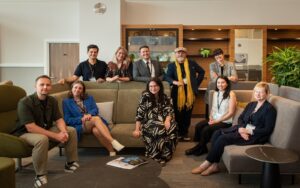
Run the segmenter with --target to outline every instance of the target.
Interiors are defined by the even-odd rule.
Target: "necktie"
[[[150,67],[148,67],[152,65],[147,61],[147,63],[146,63],[148,71],[151,77],[151,74]]]
[[[224,73],[222,72],[224,72],[224,68],[225,67],[221,66],[221,75],[222,77]]]

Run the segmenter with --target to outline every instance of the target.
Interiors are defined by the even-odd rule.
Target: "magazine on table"
[[[127,156],[125,157],[120,157],[111,161],[110,161],[106,164],[108,165],[120,168],[127,169],[132,169],[138,166],[149,162],[145,159],[141,157],[137,156]]]

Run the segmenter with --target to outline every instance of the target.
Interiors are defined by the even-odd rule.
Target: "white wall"
[[[237,38],[239,39],[235,39],[235,53],[244,53],[248,54],[248,61],[247,65],[257,65],[262,66],[263,48],[263,43],[262,39],[249,39]]]
[[[47,48],[46,41],[64,42],[69,41],[80,41],[80,60],[87,59],[86,50],[87,45],[93,43],[99,45],[100,49],[100,59],[107,61],[111,60],[112,56],[116,49],[121,43],[120,0],[100,0],[107,5],[107,12],[102,15],[98,15],[93,12],[94,4],[100,2],[97,0],[0,0],[0,80],[12,80],[14,84],[23,87],[28,94],[34,91],[33,83],[37,75],[46,73],[47,55]]]
[[[271,25],[276,24],[288,25],[289,24],[300,24],[300,16],[299,12],[300,2],[299,0],[188,0],[166,1],[168,0],[158,1],[153,0],[147,1],[127,0],[126,7],[126,19],[124,19],[124,24],[173,24],[196,25],[244,25],[267,24]]]
[[[96,44],[100,47],[99,59],[107,61],[110,61],[116,49],[120,46],[121,42],[121,5],[120,0],[102,0],[99,2],[106,4],[107,10],[104,15],[95,14],[93,11],[93,6],[100,1],[98,0],[80,0],[80,20],[79,18],[80,26],[80,56],[81,60],[87,59],[87,53],[86,49],[87,45],[92,44]]]
[[[34,91],[33,83],[36,76],[44,73],[44,67],[47,61],[45,52],[45,40],[64,40],[62,41],[69,40],[78,39],[79,35],[78,10],[78,2],[74,1],[68,1],[64,0],[60,1],[55,1],[45,0],[43,1],[0,1],[0,80],[4,80],[9,79],[13,80],[14,84],[21,86],[29,93]]]

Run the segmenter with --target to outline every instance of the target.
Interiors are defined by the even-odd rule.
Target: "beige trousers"
[[[46,136],[41,134],[31,133],[26,133],[20,136],[20,138],[24,139],[29,145],[33,146],[32,155],[32,160],[36,175],[42,175],[47,174],[47,161],[48,157],[49,141],[53,142]],[[67,126],[67,131],[69,135],[69,140],[64,144],[67,161],[67,162],[78,161],[77,144],[77,139],[76,130],[72,127]],[[49,131],[55,132],[59,132],[58,127],[54,126],[49,129]]]

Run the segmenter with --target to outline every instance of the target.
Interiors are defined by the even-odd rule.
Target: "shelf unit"
[[[297,46],[300,50],[300,25],[278,25],[274,26],[264,25],[224,25],[220,26],[208,25],[122,25],[122,46],[128,46],[127,41],[126,31],[134,29],[151,29],[155,28],[166,29],[166,28],[170,29],[174,28],[178,29],[178,46],[183,46],[187,48],[188,52],[188,58],[194,60],[206,71],[205,78],[199,88],[207,88],[209,77],[209,64],[214,61],[214,57],[211,55],[204,57],[199,54],[199,49],[206,48],[213,50],[216,48],[222,48],[225,54],[225,59],[234,62],[235,54],[234,46],[235,40],[235,29],[261,29],[263,32],[263,62],[265,62],[267,56],[271,53],[274,46],[280,47],[281,48],[291,46]],[[204,92],[202,90],[199,97],[198,95],[193,112],[193,115],[203,115],[204,111],[203,96]],[[272,76],[269,70],[269,64],[263,63],[262,68],[262,80],[270,82],[272,77]],[[170,62],[168,61],[160,62],[165,66]]]

